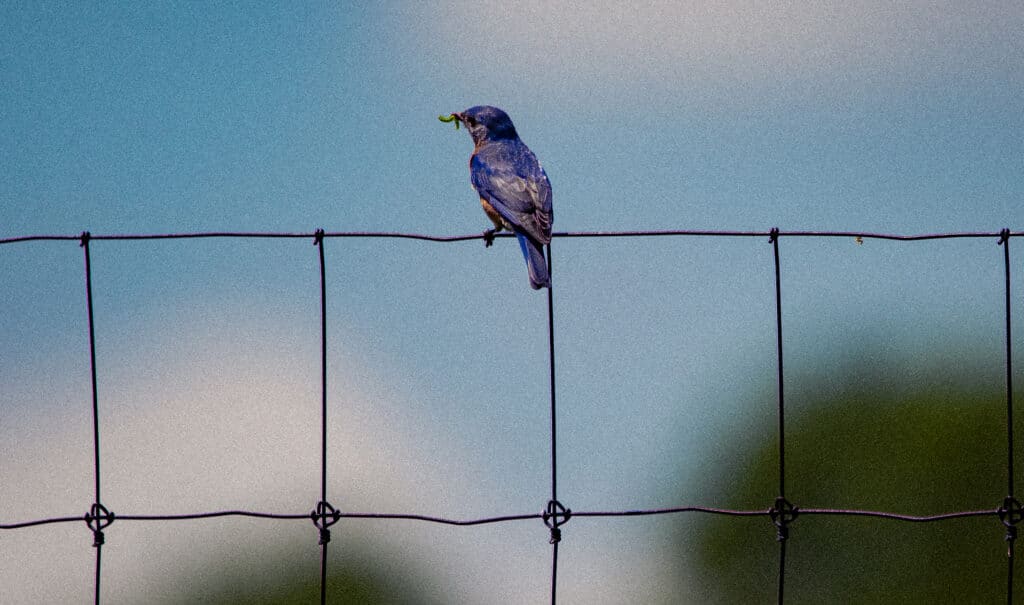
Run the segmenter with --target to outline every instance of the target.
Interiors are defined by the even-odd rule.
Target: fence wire
[[[848,231],[782,231],[776,228],[765,231],[665,230],[632,231],[555,232],[552,238],[616,238],[681,236],[729,238],[765,238],[771,245],[774,264],[777,377],[778,464],[778,495],[767,509],[740,510],[695,506],[629,510],[572,511],[557,499],[557,426],[556,417],[554,287],[547,290],[550,387],[550,447],[551,497],[542,512],[467,519],[456,519],[407,513],[347,512],[336,509],[327,499],[327,320],[324,239],[335,238],[409,239],[436,242],[458,242],[485,238],[484,234],[447,236],[394,232],[326,232],[319,228],[313,233],[281,232],[217,232],[93,235],[86,231],[78,235],[28,235],[0,239],[0,245],[39,241],[77,241],[83,249],[88,318],[92,400],[95,499],[85,516],[69,516],[0,523],[1,530],[15,530],[51,524],[85,522],[92,533],[95,552],[94,601],[99,605],[104,530],[116,521],[182,521],[234,516],[279,520],[310,520],[318,530],[321,554],[320,577],[320,603],[326,603],[327,547],[331,537],[330,527],[341,519],[405,520],[457,526],[469,526],[541,520],[549,530],[552,549],[550,603],[556,603],[557,591],[558,547],[562,537],[561,527],[573,517],[622,517],[700,513],[737,517],[765,517],[774,525],[779,546],[777,593],[778,603],[783,603],[786,574],[786,548],[790,526],[799,516],[814,515],[865,517],[916,523],[928,523],[968,517],[995,517],[1005,526],[1007,548],[1006,597],[1009,604],[1013,603],[1015,544],[1024,509],[1014,494],[1014,463],[1010,240],[1024,234],[1004,229],[998,232],[955,232],[909,235]],[[312,239],[318,251],[320,283],[321,365],[321,469],[320,498],[311,512],[286,514],[240,510],[228,510],[172,515],[114,514],[102,504],[99,442],[100,434],[90,241],[201,239],[207,238],[237,238]],[[803,508],[790,503],[785,497],[785,416],[780,243],[782,239],[810,237],[918,241],[954,239],[993,239],[1003,250],[1004,278],[1007,475],[1007,495],[996,507],[986,509],[917,516],[888,511],[829,508]],[[547,246],[549,273],[552,268],[551,246]]]

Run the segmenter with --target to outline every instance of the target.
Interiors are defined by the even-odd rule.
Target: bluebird
[[[485,244],[491,246],[495,232],[505,229],[515,234],[527,264],[530,284],[534,290],[550,286],[550,278],[543,248],[551,240],[552,208],[552,192],[548,177],[534,154],[519,137],[509,116],[501,109],[490,106],[475,106],[452,116],[467,127],[475,145],[469,164],[472,185],[479,195],[483,209],[496,228],[485,231]]]

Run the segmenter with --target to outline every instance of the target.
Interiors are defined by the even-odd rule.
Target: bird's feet
[[[485,248],[492,246],[494,241],[497,230],[495,229],[488,229],[483,232],[483,237],[485,244]]]

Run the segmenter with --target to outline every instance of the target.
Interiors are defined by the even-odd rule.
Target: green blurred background
[[[786,435],[787,498],[798,507],[855,509],[923,515],[998,508],[1006,491],[1006,394],[998,389],[998,369],[968,363],[957,372],[895,359],[880,359],[865,350],[862,357],[825,373],[799,375],[790,382]],[[867,517],[804,515],[791,522],[785,573],[786,603],[984,603],[1005,601],[1007,561],[1004,529],[996,515],[920,523]],[[667,553],[678,567],[674,582],[653,594],[653,603],[774,603],[778,584],[779,547],[769,519],[683,513],[663,518],[675,549]],[[210,569],[184,593],[182,602],[283,604],[314,602],[319,592],[315,550],[297,543],[262,554],[239,553],[236,560],[206,562]],[[450,603],[450,587],[411,557],[398,552],[384,557],[369,540],[331,542],[328,593],[331,603]],[[733,431],[718,437],[737,446],[706,470],[702,502],[687,501],[692,495],[680,494],[679,505],[698,504],[737,509],[768,509],[778,491],[778,426],[772,420],[746,431]],[[774,385],[766,385],[750,395],[772,411],[775,405]],[[567,540],[580,539],[574,532],[578,519],[565,526]],[[563,556],[563,567],[571,569],[574,561]]]

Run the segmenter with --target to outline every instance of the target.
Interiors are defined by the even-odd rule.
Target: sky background
[[[0,10],[0,236],[231,231],[404,231],[442,235],[477,234],[489,225],[468,182],[469,135],[435,118],[480,103],[505,108],[553,181],[554,231],[658,229],[839,230],[911,233],[1024,229],[1024,8],[1017,2],[718,3],[475,2],[290,5],[5,2]],[[236,509],[305,513],[319,498],[319,288],[316,249],[310,240],[95,241],[92,250],[104,505],[119,514],[151,514]],[[540,511],[550,496],[546,299],[529,288],[518,247],[509,239],[442,244],[399,240],[331,240],[327,244],[330,448],[328,500],[341,510],[415,513],[465,518]],[[660,238],[656,239],[556,239],[553,251],[559,416],[559,500],[575,511],[706,504],[735,438],[751,439],[774,419],[774,299],[771,248],[764,239]],[[1002,252],[993,239],[915,243],[785,238],[781,244],[787,365],[792,377],[835,370],[866,352],[914,372],[925,364],[996,377],[1002,358]],[[74,241],[0,245],[0,431],[3,522],[85,513],[93,499],[91,405],[82,251]],[[542,602],[548,595],[550,547],[540,522],[469,528],[349,521],[338,524],[334,546],[407,556],[437,579],[433,590],[457,603]],[[316,571],[316,533],[308,524],[227,520],[165,524],[117,523],[106,531],[103,602],[173,602],[181,585],[201,580],[210,563],[265,558],[286,543]],[[665,530],[688,519],[574,520],[564,528],[558,575],[562,603],[658,601],[681,574]],[[12,602],[88,602],[92,596],[93,537],[78,524],[3,532],[0,580]]]

